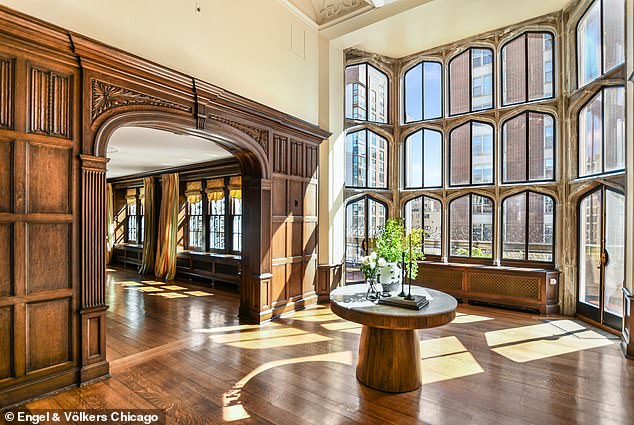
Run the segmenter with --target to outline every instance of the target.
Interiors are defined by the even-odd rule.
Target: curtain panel
[[[177,238],[178,224],[179,202],[179,177],[177,173],[162,175],[162,194],[159,219],[158,224],[157,250],[155,268],[155,274],[156,278],[170,280],[174,278],[176,272],[177,254]]]
[[[143,274],[152,273],[154,270],[156,254],[157,237],[156,226],[155,190],[154,177],[144,177],[143,196],[141,200],[143,204],[144,214],[143,241],[143,249],[142,262],[138,273]]]
[[[106,204],[107,214],[106,221],[107,219],[106,250],[106,264],[110,264],[112,258],[113,248],[115,241],[115,233],[114,210],[114,196],[111,182],[110,184],[108,182],[106,192]]]

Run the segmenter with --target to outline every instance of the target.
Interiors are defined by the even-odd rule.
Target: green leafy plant
[[[379,233],[375,241],[375,250],[379,257],[383,258],[388,262],[400,262],[403,250],[405,235],[405,229],[402,218],[392,218],[387,220],[384,227],[380,229]]]
[[[423,251],[423,242],[425,235],[425,231],[419,228],[413,228],[408,234],[404,236],[402,250],[405,254],[406,263],[405,266],[407,272],[407,276],[413,279],[417,277],[419,265],[418,261],[424,260],[425,257]]]

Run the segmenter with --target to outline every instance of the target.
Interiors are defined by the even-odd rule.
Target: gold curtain
[[[156,251],[157,235],[155,231],[156,224],[155,197],[154,195],[155,191],[154,181],[153,177],[144,177],[144,185],[140,196],[144,206],[143,250],[142,261],[139,271],[140,274],[146,274],[150,273],[154,270]]]
[[[112,184],[108,182],[106,193],[107,224],[106,247],[106,264],[110,263],[112,256],[113,248],[115,240],[115,233],[114,210],[114,204]]]
[[[136,204],[136,198],[137,200],[136,193],[136,189],[134,188],[130,189],[129,188],[126,192],[126,201],[128,205],[131,205]]]
[[[185,193],[188,203],[196,203],[202,200],[202,181],[195,181],[193,182],[187,182],[186,187],[186,191]]]
[[[224,179],[222,178],[207,180],[206,185],[205,193],[206,193],[209,201],[216,201],[221,200],[225,197],[224,188]]]
[[[235,176],[230,178],[230,182],[228,188],[230,192],[230,197],[234,199],[242,199],[242,183],[241,176]]]
[[[176,272],[177,252],[177,239],[178,223],[179,201],[179,177],[177,173],[162,175],[162,194],[159,219],[158,223],[157,250],[155,266],[155,276],[160,279],[163,278],[170,280],[174,278]]]

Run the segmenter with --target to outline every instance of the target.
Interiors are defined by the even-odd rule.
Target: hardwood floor
[[[241,324],[237,318],[239,294],[180,281],[168,284],[142,283],[135,273],[120,271],[109,273],[107,292],[108,314],[108,357],[111,363],[111,378],[28,403],[26,408],[158,408],[167,410],[169,424],[256,423],[299,424],[417,424],[630,424],[634,422],[634,361],[627,361],[620,352],[617,337],[561,315],[548,317],[481,307],[459,306],[457,318],[448,326],[419,332],[422,357],[423,387],[413,392],[395,395],[374,391],[358,383],[354,375],[361,326],[338,318],[325,306],[303,311],[263,326]]]

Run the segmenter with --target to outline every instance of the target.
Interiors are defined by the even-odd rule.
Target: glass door
[[[601,187],[586,195],[581,201],[579,207],[579,253],[578,276],[579,282],[577,308],[578,313],[595,321],[617,329],[621,329],[623,311],[622,290],[624,278],[624,258],[625,199],[623,194],[607,187]]]

